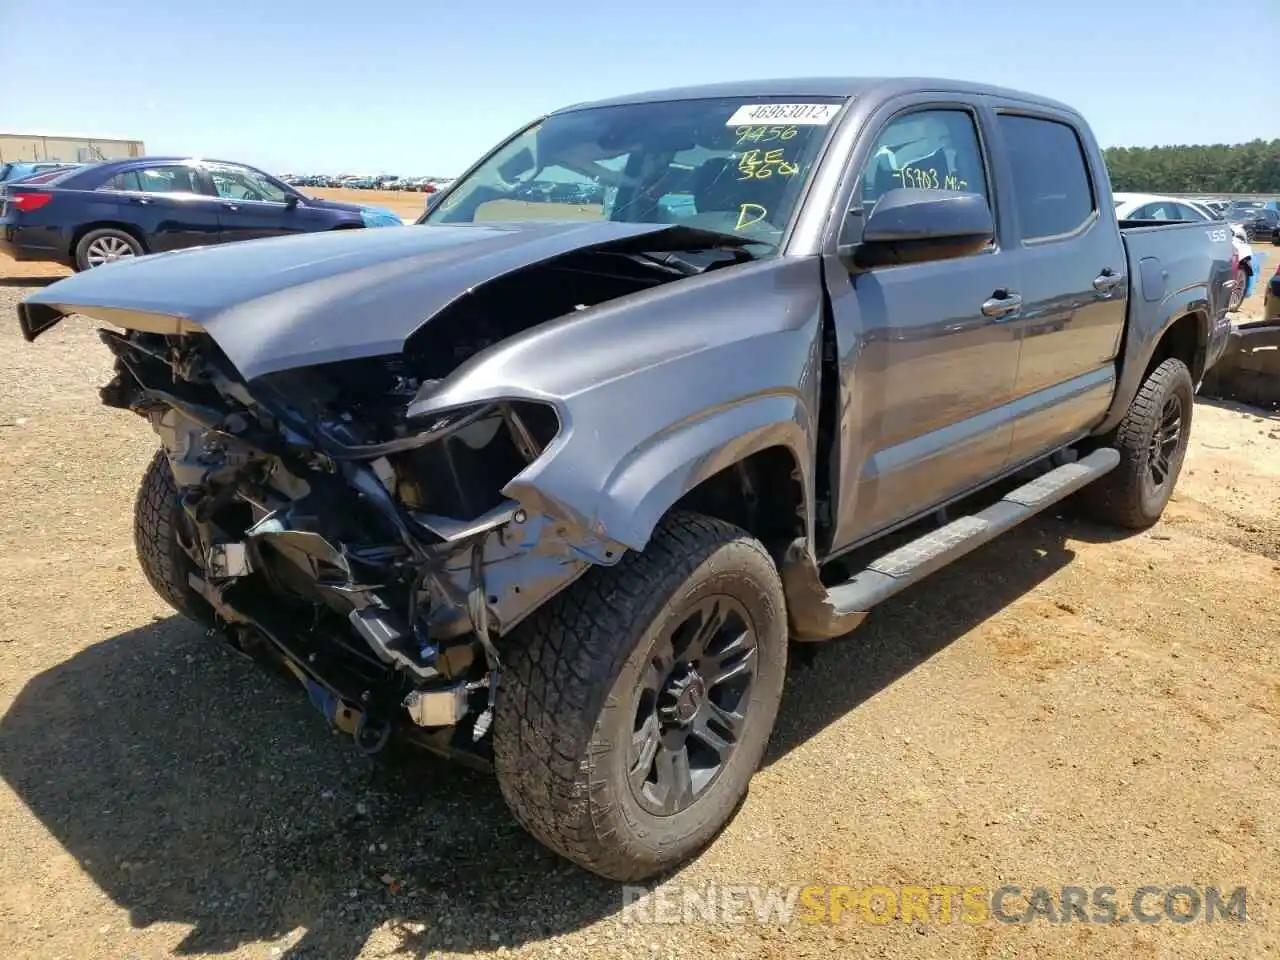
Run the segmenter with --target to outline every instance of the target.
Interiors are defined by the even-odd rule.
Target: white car
[[[1201,202],[1185,198],[1139,193],[1115,192],[1114,197],[1117,219],[1124,220],[1225,222],[1223,217]],[[1237,223],[1226,223],[1232,234],[1237,274],[1229,305],[1229,311],[1236,311],[1245,297],[1250,279],[1253,275],[1253,252],[1244,227]]]

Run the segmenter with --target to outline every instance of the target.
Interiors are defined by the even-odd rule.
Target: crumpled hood
[[[32,340],[73,312],[121,327],[170,334],[206,331],[246,380],[288,369],[320,363],[399,353],[413,333],[455,299],[488,280],[575,250],[646,238],[630,249],[662,249],[667,238],[687,247],[692,237],[723,244],[724,236],[672,225],[604,222],[583,223],[537,222],[522,223],[410,226],[392,230],[351,230],[248,241],[124,260],[66,278],[26,298],[17,308],[24,338]]]

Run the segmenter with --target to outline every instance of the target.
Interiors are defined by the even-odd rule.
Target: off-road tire
[[[700,514],[676,513],[663,520],[643,552],[630,552],[614,567],[596,567],[515,630],[505,646],[494,726],[494,762],[500,789],[515,818],[540,842],[587,870],[613,880],[640,881],[682,863],[704,848],[734,815],[762,758],[777,715],[785,674],[787,637],[785,603],[777,568],[764,547],[739,527]],[[742,734],[716,780],[684,810],[657,817],[637,804],[626,773],[639,679],[659,641],[701,597],[729,595],[747,611],[757,636],[756,670]]]
[[[207,625],[212,622],[212,611],[206,601],[190,587],[187,577],[194,565],[178,543],[177,531],[182,520],[182,507],[170,464],[163,450],[158,450],[148,465],[135,501],[134,522],[134,539],[137,556],[144,574],[156,593],[182,615],[198,623]]]
[[[1109,442],[1121,455],[1120,465],[1082,491],[1082,501],[1090,513],[1099,520],[1127,529],[1140,530],[1150,527],[1159,520],[1175,487],[1189,441],[1194,405],[1194,385],[1190,372],[1180,359],[1171,358],[1163,361],[1146,378]],[[1175,396],[1181,404],[1180,436],[1171,458],[1167,480],[1157,486],[1150,471],[1152,438],[1160,427],[1167,401]]]

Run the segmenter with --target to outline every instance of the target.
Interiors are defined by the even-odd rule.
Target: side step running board
[[[1075,462],[1059,466],[1007,494],[998,502],[974,514],[958,518],[881,557],[848,580],[828,589],[826,602],[835,619],[847,622],[902,590],[1068,496],[1116,467],[1120,460],[1119,452],[1112,448],[1102,448]]]

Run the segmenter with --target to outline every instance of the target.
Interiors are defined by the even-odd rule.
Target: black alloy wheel
[[[656,816],[669,816],[685,810],[711,787],[733,754],[746,722],[756,670],[757,636],[744,607],[730,596],[714,595],[705,598],[656,645],[637,691],[634,728],[629,765],[630,784],[636,803]]]
[[[1168,395],[1162,408],[1159,422],[1152,435],[1148,455],[1148,467],[1152,485],[1155,490],[1160,490],[1173,476],[1173,459],[1178,450],[1181,438],[1183,416],[1181,398],[1175,393]]]

